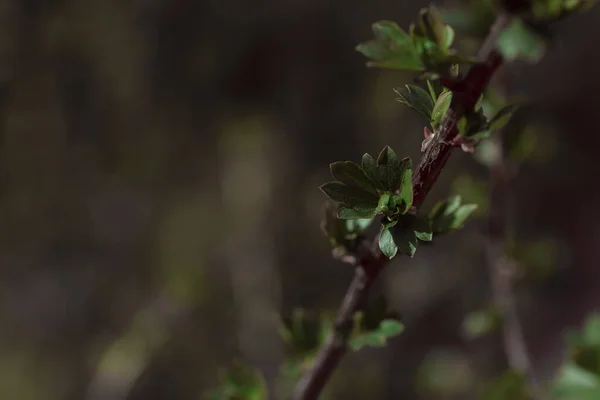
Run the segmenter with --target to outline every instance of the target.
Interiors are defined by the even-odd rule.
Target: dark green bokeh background
[[[424,1],[205,0],[1,0],[0,7],[0,399],[13,400],[199,399],[203,391],[216,384],[217,371],[237,357],[261,368],[271,386],[284,353],[277,331],[277,313],[299,306],[317,310],[337,308],[353,272],[333,259],[318,226],[323,195],[316,187],[329,179],[328,163],[342,159],[358,160],[363,152],[376,152],[389,143],[400,155],[418,159],[424,121],[396,101],[392,88],[412,81],[409,74],[366,69],[364,58],[353,49],[357,42],[371,38],[370,24],[388,18],[407,28]],[[557,27],[557,40],[540,65],[514,64],[504,70],[509,92],[524,92],[536,105],[519,118],[534,120],[556,152],[550,162],[526,165],[516,180],[516,231],[522,241],[550,240],[550,250],[540,255],[553,266],[551,272],[527,279],[518,288],[520,311],[538,375],[549,378],[563,356],[562,328],[576,325],[600,302],[598,179],[600,61],[596,44],[600,10],[574,17]],[[382,277],[378,288],[404,316],[407,330],[384,350],[366,350],[347,357],[332,382],[333,399],[472,399],[478,384],[506,367],[498,335],[470,343],[461,336],[460,325],[465,313],[487,306],[489,290],[482,246],[482,220],[475,220],[462,231],[418,252],[415,259],[397,258]],[[456,152],[427,202],[449,194],[461,174],[486,180],[486,170],[466,154]],[[430,364],[441,370],[421,373]]]

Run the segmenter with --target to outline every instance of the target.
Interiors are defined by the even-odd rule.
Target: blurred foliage
[[[423,394],[444,398],[465,395],[473,384],[474,377],[474,373],[465,355],[450,349],[440,349],[430,351],[426,358],[421,364],[417,373],[416,384],[419,392]]]
[[[552,395],[557,399],[584,400],[597,398],[600,394],[600,314],[595,313],[590,315],[584,325],[580,332],[572,332],[568,335],[567,340],[569,356],[569,360],[562,366],[551,386]]]
[[[476,339],[482,336],[490,333],[502,327],[502,316],[495,306],[490,306],[486,309],[471,312],[466,315],[462,325],[463,333],[467,339]]]
[[[215,400],[264,400],[268,399],[268,394],[265,382],[260,372],[254,369],[247,367],[240,363],[237,363],[222,373],[222,386],[218,389],[214,390],[206,394],[206,399]]]

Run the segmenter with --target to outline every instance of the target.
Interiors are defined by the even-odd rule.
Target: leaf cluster
[[[399,96],[398,101],[417,112],[429,122],[433,131],[437,130],[444,116],[451,104],[452,98],[452,92],[446,88],[441,88],[434,82],[427,80],[427,90],[415,84],[408,84],[403,88],[395,88],[394,90]],[[461,136],[465,139],[473,141],[489,137],[492,132],[503,128],[510,120],[515,111],[518,109],[518,105],[508,105],[500,109],[491,117],[487,118],[484,108],[484,95],[482,95],[479,100],[474,109],[466,112],[458,121],[457,127]]]
[[[410,158],[398,159],[395,152],[387,145],[379,154],[376,160],[369,154],[363,155],[361,166],[351,161],[345,161],[335,162],[330,165],[331,172],[336,181],[324,184],[320,188],[331,200],[338,202],[337,217],[341,219],[370,219],[379,214],[393,216],[406,213],[412,205],[412,164]]]
[[[441,13],[436,7],[432,6],[421,10],[419,16],[418,23],[410,26],[408,34],[393,21],[380,21],[372,25],[375,39],[359,44],[356,49],[371,60],[367,65],[373,67],[401,70],[418,71],[431,78],[447,75],[449,70],[453,64],[460,64],[473,63],[473,59],[458,54],[451,46],[454,40],[455,32],[449,25],[445,24]]]
[[[333,257],[337,259],[343,259],[348,256],[353,257],[358,251],[364,236],[363,232],[371,225],[373,218],[359,219],[339,219],[337,215],[338,209],[333,202],[327,201],[323,209],[323,218],[321,224],[321,228],[323,232],[328,239],[333,251]]]
[[[331,318],[324,315],[318,316],[303,309],[298,308],[288,315],[282,316],[280,327],[280,335],[285,343],[287,358],[294,362],[298,362],[302,363],[310,360],[320,345],[324,342],[332,327],[332,322]]]
[[[399,316],[388,308],[388,301],[382,296],[370,303],[360,311],[355,313],[353,319],[353,328],[348,343],[351,349],[357,351],[367,346],[376,347],[384,347],[388,339],[399,334],[404,330],[404,325],[399,321]]]
[[[414,110],[426,119],[430,124],[433,130],[436,130],[440,124],[443,117],[447,110],[450,106],[452,98],[452,92],[445,88],[440,88],[440,85],[432,81],[426,80],[428,91],[416,84],[408,84],[403,88],[394,88],[394,91],[400,96],[396,99],[401,103]]]
[[[546,51],[548,40],[552,38],[551,24],[560,21],[574,13],[590,9],[597,2],[593,0],[533,0],[529,2],[518,1],[519,8],[512,10],[511,4],[516,2],[508,0],[499,1],[489,0],[471,0],[466,5],[442,11],[445,20],[457,30],[471,37],[483,39],[487,34],[489,28],[498,12],[497,7],[498,3],[509,11],[516,13],[513,17],[511,23],[500,36],[497,45],[504,58],[509,61],[521,60],[533,63],[538,62]],[[529,3],[524,10],[521,5]]]
[[[380,153],[376,160],[369,153],[363,156],[361,165],[348,161],[331,163],[331,173],[338,180],[321,185],[321,190],[332,200],[338,203],[335,213],[329,205],[323,225],[323,229],[334,249],[343,253],[357,250],[360,234],[377,214],[382,215],[382,230],[379,237],[379,246],[385,257],[392,258],[399,253],[413,257],[417,249],[418,241],[431,242],[433,238],[433,233],[445,234],[461,227],[469,215],[476,209],[476,205],[463,205],[458,195],[447,201],[438,203],[429,216],[411,210],[413,194],[412,181],[412,166],[409,158],[398,160],[396,153],[387,145]],[[344,220],[353,220],[357,222],[349,223]]]
[[[462,197],[457,195],[449,198],[449,199],[436,203],[429,215],[429,219],[431,220],[432,230],[435,234],[446,234],[462,227],[467,219],[478,207],[476,204],[462,204]]]

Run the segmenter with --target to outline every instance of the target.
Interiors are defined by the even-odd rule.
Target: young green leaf
[[[379,21],[373,25],[373,30],[376,40],[361,43],[355,49],[372,60],[366,65],[383,68],[394,69],[401,69],[417,71],[422,71],[424,67],[414,45],[413,41],[410,36],[395,23],[391,21]]]
[[[503,128],[510,120],[512,116],[519,106],[517,105],[510,105],[501,109],[489,122],[488,126],[489,130],[498,130]]]
[[[462,202],[462,200],[461,196],[457,195],[455,195],[448,199],[447,207],[446,210],[446,214],[449,215],[453,214],[457,211],[460,206]]]
[[[395,191],[399,191],[399,195],[402,202],[403,208],[400,204],[400,213],[404,214],[409,210],[412,205],[413,197],[412,174],[412,164],[411,159],[407,157],[402,160],[400,164],[400,169],[399,173],[400,177],[399,185],[396,187]]]
[[[339,181],[351,187],[362,189],[364,191],[371,193],[376,196],[378,196],[377,188],[375,184],[366,174],[359,165],[350,161],[341,161],[330,164],[330,169],[333,176]]]
[[[453,28],[449,25],[446,25],[446,31],[444,36],[445,40],[442,47],[448,50],[451,46],[453,42],[455,37],[455,33]]]
[[[415,110],[429,121],[431,118],[434,107],[432,96],[419,86],[410,84],[409,84],[402,88],[394,88],[394,90],[399,96],[398,101]]]
[[[379,326],[376,330],[357,333],[352,336],[349,341],[349,346],[356,351],[366,346],[379,347],[384,346],[389,338],[399,335],[404,329],[402,323],[394,319],[385,319],[380,322]]]
[[[438,98],[434,107],[431,117],[431,124],[434,129],[440,124],[442,119],[445,114],[451,103],[452,97],[452,91],[444,91]]]
[[[379,241],[379,246],[382,252],[386,257],[390,259],[394,257],[397,253],[398,249],[394,241],[392,234],[388,228],[383,228],[380,234]]]
[[[377,202],[375,205],[365,204],[358,204],[350,206],[340,206],[337,213],[338,218],[343,219],[366,219],[373,218],[378,214],[377,207]]]
[[[349,234],[354,235],[356,235],[361,233],[370,226],[373,221],[373,219],[357,219],[355,220],[346,220],[345,222],[346,230]]]
[[[467,204],[465,205],[461,205],[458,209],[454,214],[454,219],[450,226],[451,229],[456,229],[461,228],[464,224],[467,218],[479,207],[475,204]]]
[[[461,227],[469,216],[477,209],[477,204],[469,204],[461,205],[461,196],[454,196],[447,200],[437,203],[429,214],[429,218],[431,222],[433,232],[437,234],[443,234],[448,233]]]
[[[369,179],[381,190],[385,189],[381,184],[381,178],[378,174],[376,161],[372,155],[365,153],[362,158],[361,163],[361,167]]]
[[[511,61],[519,59],[533,63],[538,62],[544,54],[546,46],[545,42],[537,34],[533,32],[519,19],[514,19],[511,24],[500,36],[497,43],[499,50],[507,61]]]
[[[468,134],[468,121],[466,116],[461,116],[463,117],[460,117],[457,123],[457,128],[458,132],[461,137],[466,137]]]
[[[385,193],[381,195],[381,196],[378,203],[377,210],[380,212],[386,213],[389,209],[390,197],[391,199],[390,193]]]
[[[331,200],[348,204],[370,203],[377,202],[377,196],[370,192],[366,191],[361,188],[353,187],[347,185],[341,182],[334,181],[323,184],[320,188]]]
[[[437,100],[437,92],[431,80],[426,80],[429,92],[430,95],[433,100],[434,104]]]
[[[478,140],[487,138],[491,136],[492,131],[488,129],[484,130],[476,131],[474,133],[470,133],[466,138],[472,140]]]
[[[600,376],[573,363],[568,363],[560,369],[557,377],[552,384],[551,392],[554,398],[560,400],[578,399],[585,400],[591,400],[599,398],[600,394]]]
[[[433,233],[432,229],[431,222],[427,216],[420,214],[416,214],[418,215],[413,216],[411,226],[417,238],[422,241],[432,241]]]
[[[401,183],[402,176],[403,172],[401,163],[398,159],[396,153],[387,145],[380,153],[377,159],[377,166],[382,176],[385,180],[381,183],[384,185],[386,191],[393,193],[397,190]]]
[[[447,46],[448,42],[446,26],[444,23],[442,15],[435,6],[432,5],[427,8],[425,8],[420,11],[419,22],[419,30],[417,33],[430,39],[444,52],[448,50],[449,45]]]
[[[281,317],[280,327],[279,332],[286,345],[286,353],[288,357],[296,360],[303,359],[312,355],[318,348],[323,340],[324,330],[329,328],[325,317],[316,315],[298,307],[290,313]]]

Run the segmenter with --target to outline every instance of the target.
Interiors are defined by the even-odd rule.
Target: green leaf
[[[413,197],[412,174],[412,164],[411,159],[407,157],[403,159],[400,163],[400,172],[399,170],[400,179],[399,184],[396,190],[400,190],[399,196],[402,201],[403,207],[400,208],[400,213],[405,213],[409,210],[412,205]]]
[[[384,213],[388,211],[388,206],[390,202],[390,193],[385,193],[381,195],[381,196],[378,203],[377,210],[380,212],[384,212]]]
[[[468,132],[468,121],[466,116],[461,116],[463,117],[460,117],[457,123],[457,129],[458,131],[460,136],[465,137],[467,136]]]
[[[328,200],[323,207],[323,218],[321,222],[321,229],[327,238],[333,250],[333,257],[339,259],[348,254],[356,254],[359,243],[356,239],[369,227],[373,220],[372,218],[365,219],[345,220],[339,219],[337,215],[338,211],[338,207]]]
[[[600,398],[600,377],[597,375],[579,366],[572,363],[568,363],[560,369],[557,377],[554,381],[551,388],[552,397],[558,400],[594,400]]]
[[[488,128],[490,130],[498,130],[503,128],[510,120],[512,116],[519,106],[517,105],[510,105],[503,108],[489,121]]]
[[[467,138],[473,140],[480,139],[484,139],[490,137],[492,132],[491,130],[480,130],[482,131],[477,131],[471,134],[468,134]]]
[[[424,67],[414,45],[412,38],[395,23],[391,21],[379,21],[373,25],[373,30],[376,40],[361,43],[355,49],[371,60],[367,65],[383,68],[394,69],[403,69],[417,71],[422,71]]]
[[[422,241],[432,241],[433,233],[432,229],[431,222],[427,216],[421,214],[417,214],[419,215],[413,216],[413,220],[411,226],[417,238]]]
[[[461,204],[462,200],[461,196],[457,195],[451,197],[448,201],[447,205],[446,212],[447,215],[451,215],[455,213],[457,211]]]
[[[351,205],[356,204],[361,204],[377,203],[377,196],[361,188],[351,187],[341,182],[328,182],[319,187],[331,200]]]
[[[398,249],[394,241],[392,234],[388,228],[383,228],[380,235],[379,240],[379,246],[382,252],[386,257],[390,259],[394,257],[397,253]]]
[[[519,19],[513,19],[513,21],[509,26],[500,36],[497,43],[499,50],[507,61],[512,61],[517,59],[521,59],[528,62],[535,63],[539,61],[545,52],[546,45],[543,39],[533,32]]]
[[[454,41],[455,35],[454,29],[449,25],[446,25],[445,40],[445,42],[443,46],[445,49],[449,49]]]
[[[592,388],[593,387],[600,387],[600,377],[593,373],[572,363],[569,363],[561,368],[559,375],[556,381],[557,385],[562,386],[575,386]]]
[[[437,93],[433,84],[432,81],[428,80],[426,80],[429,92],[430,95],[434,103],[437,101]],[[430,119],[429,117],[428,119]]]
[[[332,323],[331,318],[324,314],[318,315],[300,308],[297,308],[288,314],[281,316],[280,323],[279,332],[285,344],[286,357],[289,361],[298,362],[302,362],[313,357],[318,349],[326,339],[327,335],[331,331]]]
[[[395,152],[387,145],[380,153],[377,159],[377,166],[379,170],[379,174],[385,179],[382,183],[385,187],[385,190],[393,193],[399,188],[405,175],[406,165],[410,166],[410,159],[404,159],[399,161]]]
[[[337,214],[338,218],[343,219],[366,219],[373,218],[378,214],[377,208],[377,204],[373,205],[367,204],[358,204],[351,206],[341,206],[338,210]]]
[[[435,6],[432,5],[427,8],[425,8],[420,11],[419,24],[419,31],[418,33],[430,39],[445,52],[449,48],[448,42],[446,26],[444,23],[442,15]]]
[[[456,229],[461,228],[464,224],[467,218],[479,207],[475,204],[467,204],[465,205],[461,205],[458,209],[454,214],[454,218],[452,223],[450,226],[451,229]]]
[[[370,226],[373,221],[373,219],[369,218],[370,219],[365,219],[347,220],[343,221],[345,222],[347,232],[352,233],[360,234],[361,233]]]
[[[389,338],[399,335],[405,329],[402,323],[394,319],[385,319],[380,322],[379,326],[376,330],[358,333],[349,339],[349,346],[355,351],[367,346],[378,347],[384,346]]]
[[[469,204],[461,205],[461,196],[454,196],[447,200],[437,203],[429,214],[429,219],[431,220],[433,232],[440,234],[448,233],[461,227],[469,216],[477,209],[477,204]]]
[[[394,90],[399,96],[398,101],[413,109],[423,116],[429,121],[431,118],[434,107],[432,96],[419,86],[409,84],[402,88],[394,88]]]
[[[381,178],[378,174],[377,168],[376,161],[372,155],[365,153],[362,158],[361,163],[361,167],[367,176],[378,188],[384,190],[385,188],[381,184]]]
[[[482,109],[477,110],[472,110],[458,120],[457,128],[461,136],[470,139],[481,138],[485,137],[489,135],[488,122],[484,114]]]
[[[431,120],[432,126],[435,129],[440,123],[451,103],[452,97],[452,91],[445,91],[439,96],[437,100],[431,116]]]
[[[374,182],[369,178],[359,165],[350,161],[341,161],[330,164],[330,169],[333,176],[339,181],[351,187],[359,188],[367,192],[369,192],[378,197],[378,192]]]

